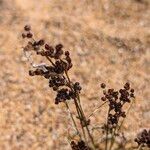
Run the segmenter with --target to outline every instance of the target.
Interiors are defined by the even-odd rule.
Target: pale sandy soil
[[[24,59],[22,51],[22,42],[20,37],[24,24],[31,24],[36,36],[44,38],[54,45],[60,42],[64,44],[65,49],[70,49],[74,65],[70,75],[73,81],[77,80],[82,83],[83,90],[81,94],[82,102],[84,108],[87,115],[100,103],[100,97],[102,94],[99,86],[101,82],[105,82],[110,87],[119,89],[126,81],[130,81],[136,92],[136,101],[125,122],[124,127],[125,135],[129,140],[134,138],[135,134],[141,129],[150,127],[150,95],[149,93],[150,85],[150,1],[148,0],[82,0],[28,0],[0,0],[0,150],[69,150],[70,148],[67,143],[65,136],[70,125],[68,125],[68,117],[64,105],[54,106],[54,94],[49,88],[46,80],[40,78],[32,78],[28,76],[29,65]],[[105,118],[105,107],[103,110],[91,118],[92,124],[101,124]]]

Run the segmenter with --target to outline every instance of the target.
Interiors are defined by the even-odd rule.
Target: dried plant
[[[34,39],[33,34],[31,31],[31,27],[27,24],[24,28],[24,33],[22,33],[23,40],[24,39],[28,39],[27,44],[23,49],[26,56],[30,56],[29,55],[28,53],[32,51],[36,53],[36,54],[46,58],[50,63],[49,65],[45,64],[42,64],[36,65],[31,61],[29,57],[28,58],[28,59],[33,67],[36,67],[36,69],[32,70],[29,71],[29,75],[32,76],[39,75],[44,77],[49,80],[49,87],[53,89],[56,93],[55,104],[59,104],[61,102],[65,103],[68,110],[69,106],[67,102],[69,100],[73,100],[76,108],[77,114],[77,118],[79,118],[81,127],[82,129],[82,135],[80,132],[77,126],[75,119],[74,119],[72,114],[70,113],[73,123],[80,138],[81,141],[84,138],[85,141],[88,146],[88,142],[86,140],[86,132],[91,142],[93,149],[97,149],[96,148],[93,137],[90,132],[88,125],[89,125],[89,120],[86,118],[81,105],[80,101],[80,97],[79,95],[82,88],[81,87],[79,82],[77,82],[73,83],[70,79],[68,72],[71,68],[72,66],[72,62],[69,51],[64,51],[63,49],[63,45],[59,44],[54,47],[51,46],[46,43],[45,43],[43,39],[37,40]]]
[[[78,141],[76,144],[73,140],[71,143],[71,146],[72,150],[91,150],[91,148],[87,146],[86,146],[85,142],[81,140],[82,141]]]
[[[90,150],[101,149],[100,143],[96,143],[91,131],[89,127],[90,125],[90,117],[94,115],[100,108],[106,104],[108,105],[108,113],[106,122],[102,128],[105,132],[105,139],[104,137],[105,145],[105,150],[111,150],[116,142],[116,138],[120,137],[125,140],[125,137],[119,132],[121,128],[125,118],[133,103],[134,97],[135,99],[134,93],[134,89],[130,87],[130,83],[126,83],[123,88],[119,90],[111,89],[106,89],[106,85],[102,82],[101,86],[104,96],[100,99],[103,103],[98,106],[88,117],[86,117],[81,104],[80,99],[80,93],[82,89],[79,82],[74,82],[70,79],[69,75],[69,71],[73,66],[69,51],[65,51],[62,44],[59,44],[55,46],[50,45],[42,39],[36,40],[34,37],[30,26],[26,25],[22,34],[22,38],[26,40],[26,44],[23,48],[24,53],[33,68],[32,70],[29,70],[29,76],[41,76],[48,80],[49,86],[55,93],[56,91],[55,104],[57,105],[60,103],[64,103],[70,115],[79,140],[75,141],[73,138],[69,140],[71,148],[74,150]],[[50,62],[47,64],[45,63],[35,64],[32,58],[32,53],[39,55],[47,59]],[[149,132],[143,131],[142,138],[137,138],[136,141],[140,145],[145,145],[150,146],[146,141],[150,142],[147,138],[147,133],[149,134]],[[76,109],[76,117],[74,117],[71,111],[68,101],[72,101]],[[130,104],[128,111],[124,110],[124,105]],[[118,147],[125,147],[121,143]],[[80,126],[76,125],[79,120]]]
[[[143,131],[139,133],[135,139],[135,143],[136,141],[138,143],[138,147],[140,147],[137,149],[143,149],[141,148],[146,147],[150,148],[150,129],[148,130],[144,129]]]
[[[112,89],[105,90],[106,86],[103,82],[101,85],[101,88],[104,89],[103,92],[104,96],[100,99],[103,101],[107,101],[108,105],[108,115],[106,123],[104,127],[104,128],[106,131],[106,144],[105,149],[107,150],[108,144],[108,134],[110,134],[112,135],[112,139],[110,147],[110,150],[111,150],[114,143],[114,139],[117,134],[118,136],[118,131],[122,125],[122,122],[120,122],[121,118],[125,118],[126,117],[126,113],[123,109],[123,107],[126,103],[130,103],[132,100],[132,98],[135,98],[134,93],[134,89],[132,89],[130,88],[130,84],[128,83],[125,84],[123,89],[120,89],[119,91]]]

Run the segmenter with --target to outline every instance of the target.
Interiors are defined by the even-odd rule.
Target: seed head
[[[31,30],[31,26],[29,25],[25,25],[24,30],[26,31],[30,31]]]
[[[27,32],[27,38],[32,38],[33,36],[33,34],[29,32],[28,34]]]
[[[37,44],[38,45],[42,46],[43,44],[44,46],[44,40],[42,39],[38,41]]]
[[[124,89],[129,90],[130,88],[130,83],[127,82],[124,86]]]
[[[22,38],[26,38],[26,34],[24,33],[22,33]]]
[[[105,83],[101,83],[101,87],[103,90],[106,86]]]
[[[145,128],[143,131],[139,133],[135,139],[135,143],[136,142],[139,144],[137,145],[142,145],[142,147],[145,147],[150,148],[150,129],[146,130]]]

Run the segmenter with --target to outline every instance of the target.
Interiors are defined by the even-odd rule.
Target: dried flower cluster
[[[57,92],[57,95],[55,99],[55,104],[69,100],[75,97],[77,92],[80,92],[81,88],[80,84],[78,82],[74,83],[70,82],[67,77],[67,72],[72,66],[72,62],[71,60],[69,51],[64,51],[63,49],[63,45],[61,44],[59,44],[54,47],[44,42],[46,41],[42,40],[44,39],[36,40],[33,38],[33,34],[31,31],[31,27],[28,25],[27,24],[24,28],[24,32],[22,34],[23,39],[27,38],[26,39],[28,40],[27,44],[24,48],[24,52],[34,51],[37,55],[42,55],[40,56],[45,57],[50,61],[50,65],[46,65],[46,64],[41,67],[42,66],[37,67],[35,70],[31,70],[29,71],[29,75],[32,76],[39,75],[44,77],[49,80],[49,87],[53,89],[53,90]]]
[[[28,24],[24,27],[24,31],[22,34],[23,39],[27,39],[27,43],[23,50],[24,50],[25,54],[31,52],[35,52],[36,54],[46,58],[50,63],[51,64],[45,64],[33,65],[33,61],[31,63],[34,68],[36,65],[36,69],[28,71],[30,76],[35,76],[37,75],[42,76],[48,80],[49,80],[49,87],[53,89],[56,93],[55,104],[59,104],[61,102],[65,102],[67,109],[69,109],[69,104],[68,106],[67,100],[73,100],[77,113],[77,118],[79,119],[82,130],[82,135],[80,132],[78,128],[75,120],[72,114],[70,113],[71,118],[78,135],[79,135],[81,141],[75,146],[75,143],[73,147],[75,147],[81,150],[86,149],[87,149],[82,139],[86,139],[86,135],[85,133],[86,131],[89,139],[90,139],[93,149],[95,146],[94,141],[92,136],[89,130],[88,125],[90,124],[90,120],[86,118],[81,105],[80,100],[79,94],[82,88],[81,87],[79,82],[77,82],[73,83],[70,79],[68,73],[68,72],[72,67],[72,62],[69,51],[64,51],[63,49],[63,45],[59,44],[54,47],[46,43],[43,39],[37,40],[36,41],[33,37],[33,33],[31,32],[31,28]],[[30,58],[27,59],[30,60]]]
[[[137,142],[139,146],[142,145],[142,147],[146,147],[150,148],[150,129],[148,130],[144,129],[141,133],[137,135],[137,138],[135,138],[135,142]]]
[[[130,84],[128,83],[125,84],[123,89],[118,90],[120,91],[115,91],[117,90],[111,89],[105,90],[106,86],[103,82],[101,85],[101,88],[104,89],[103,92],[104,96],[100,99],[103,101],[108,101],[109,107],[108,115],[108,119],[107,126],[110,130],[115,129],[118,124],[119,120],[121,117],[124,118],[126,117],[126,114],[124,110],[123,112],[123,107],[126,103],[130,103],[133,97],[134,98],[135,98],[134,93],[134,89],[132,89],[130,88]]]
[[[72,150],[91,150],[91,148],[90,148],[87,146],[86,146],[85,142],[81,140],[82,141],[78,141],[76,144],[74,141],[71,141],[71,146]]]
[[[93,136],[89,128],[90,122],[90,118],[87,119],[84,113],[80,100],[80,92],[82,89],[79,82],[72,82],[69,77],[68,72],[72,67],[72,62],[69,51],[64,51],[62,43],[55,46],[50,45],[43,40],[44,39],[35,40],[30,26],[26,25],[22,34],[22,38],[27,40],[26,44],[23,49],[26,56],[29,61],[30,61],[30,53],[32,52],[36,54],[46,58],[49,62],[48,64],[44,63],[35,65],[32,61],[30,63],[34,68],[28,72],[30,76],[41,76],[48,80],[49,86],[54,91],[56,92],[55,103],[58,104],[63,101],[66,105],[66,107],[69,111],[74,127],[76,130],[77,134],[80,138],[78,142],[74,142],[72,138],[70,143],[72,150],[96,150],[99,143],[95,143]],[[120,119],[126,117],[127,113],[123,108],[126,103],[132,103],[133,99],[135,98],[134,93],[134,89],[130,87],[130,83],[126,83],[123,88],[119,90],[111,89],[106,89],[106,85],[102,82],[101,86],[104,96],[100,99],[105,102],[90,114],[89,118],[102,106],[106,103],[108,104],[108,111],[107,122],[104,127],[106,134],[106,140],[105,149],[108,150],[108,145],[111,145],[110,146],[109,150],[111,150],[115,141],[115,136],[120,135],[115,132],[117,128],[121,126]],[[140,146],[150,147],[150,130],[143,130],[137,137],[135,140]],[[75,120],[68,104],[68,100],[72,100],[76,110],[76,115]],[[112,135],[110,144],[108,144],[108,133]],[[76,121],[80,121],[80,129],[77,124]]]

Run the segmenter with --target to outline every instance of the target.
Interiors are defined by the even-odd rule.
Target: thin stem
[[[141,149],[143,145],[141,144],[140,144],[137,150],[141,150]]]
[[[71,81],[68,75],[68,73],[65,69],[65,73],[69,82],[70,85],[71,83]]]
[[[87,132],[93,145],[94,149],[96,149],[95,145],[94,140],[91,134],[87,124],[87,120],[83,111],[82,107],[80,102],[80,97],[79,97],[79,94],[77,93],[78,95],[77,96],[78,96],[78,102],[79,102],[79,106],[78,107],[79,107],[79,110],[80,110],[82,117],[82,119],[84,121],[84,125],[85,125]],[[80,107],[79,106],[80,106]]]
[[[67,137],[67,141],[71,149],[72,149],[71,144],[71,139],[70,141],[69,137]]]
[[[94,139],[93,138],[88,127],[87,123],[87,119],[86,118],[83,110],[80,102],[80,97],[78,93],[77,93],[79,104],[81,113],[82,113],[84,123],[89,136],[94,147],[95,147]]]
[[[134,101],[133,99],[126,113],[126,117],[127,115],[131,109],[133,105]],[[123,119],[119,127],[118,126],[118,130],[119,132],[125,120],[125,118],[123,118]]]
[[[94,149],[96,149],[96,148],[93,137],[92,136],[87,125],[86,117],[85,117],[82,107],[80,103],[80,98],[78,92],[77,94],[77,98],[74,98],[75,106],[76,106],[76,110],[77,110],[81,125],[81,126],[84,130],[83,122],[82,124],[83,121],[86,128],[88,135],[92,143]],[[68,73],[69,72],[65,71],[66,76],[68,80],[70,89],[74,92],[74,90],[71,85],[71,81],[68,75]]]
[[[84,129],[82,125],[82,121],[80,113],[78,109],[76,109],[78,114],[79,119],[80,117],[80,122],[83,134],[85,141],[88,147],[88,144],[85,133]],[[64,102],[66,103],[66,107],[68,108],[71,115],[71,117],[75,126],[76,129],[79,134],[80,138],[81,139],[82,139],[81,135],[78,129],[75,121],[72,115],[69,107],[67,103],[68,102]],[[75,104],[76,106],[76,101]],[[78,107],[77,106],[77,108],[78,108]]]
[[[88,147],[88,142],[86,136],[86,134],[84,128],[82,128],[83,135],[86,143]]]
[[[77,103],[75,99],[74,100],[74,101],[78,115],[80,122],[83,134],[84,138],[88,145],[88,143],[86,137],[86,136],[83,125],[82,124],[82,119],[83,121],[81,114]]]
[[[115,141],[114,138],[117,128],[117,127],[116,127],[113,134],[112,141],[111,140],[110,150],[112,149],[114,142]],[[126,117],[127,115],[131,109],[133,105],[134,100],[133,99],[126,113]],[[119,132],[125,120],[125,118],[123,118],[123,119],[119,126],[118,127],[118,129],[117,134]]]
[[[111,150],[113,146],[115,139],[115,129],[114,132],[113,131],[111,142],[109,150]]]
[[[105,146],[105,150],[107,150],[108,144],[108,116],[110,112],[110,108],[108,111],[106,124],[106,139],[105,143],[106,141]]]
[[[75,121],[72,114],[68,104],[66,101],[65,103],[68,110],[73,123],[76,130],[80,138],[81,139],[82,139],[81,135],[78,129]]]
[[[77,99],[79,103],[80,108],[84,115],[84,112],[81,105],[80,97],[78,91],[77,93]]]
[[[118,123],[113,131],[111,141],[109,150],[111,150],[115,141],[115,135],[118,125]]]
[[[75,98],[74,97],[74,101],[76,108],[77,112],[80,122],[83,134],[85,141],[87,141],[86,138],[86,136],[83,125],[82,124],[82,120],[83,120],[81,115],[82,115],[80,112],[80,110],[77,102]],[[68,75],[67,71],[65,71],[65,73],[67,77],[69,84],[70,89],[73,91],[73,89],[71,85],[71,81]],[[88,145],[88,142],[87,143]]]
[[[105,102],[99,105],[88,117],[88,119],[92,116],[104,105],[109,101],[105,101]]]
[[[51,63],[54,67],[55,65],[51,59],[47,56],[45,56]]]

